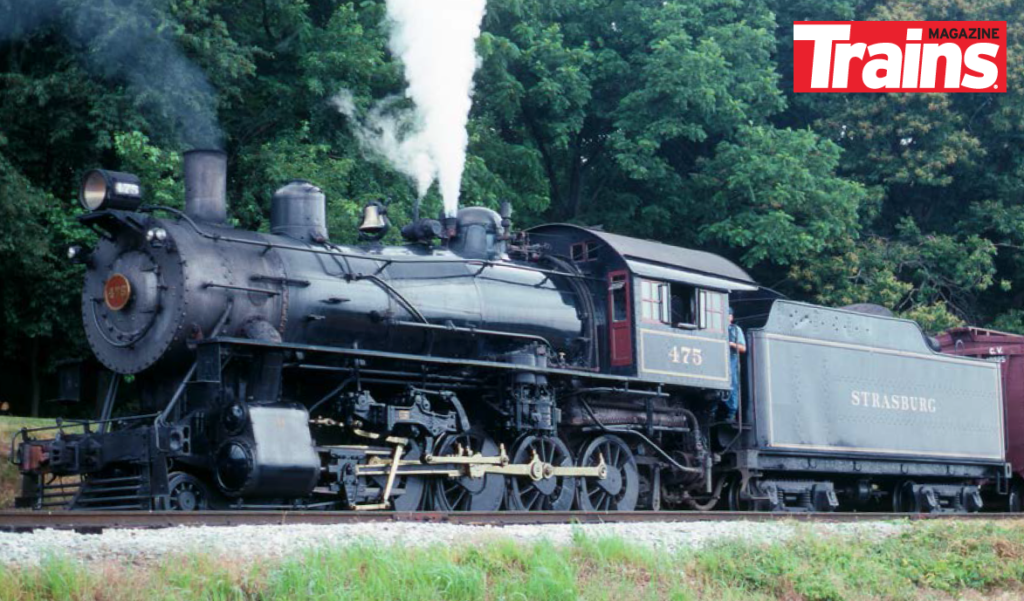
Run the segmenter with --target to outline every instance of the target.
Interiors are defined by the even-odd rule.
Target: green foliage
[[[30,357],[38,362],[42,360],[44,351],[55,359],[73,354],[80,349],[81,331],[78,304],[81,268],[64,261],[67,243],[88,238],[89,234],[71,219],[71,203],[61,203],[52,195],[32,184],[8,159],[0,137],[0,226],[0,272],[3,282],[0,286],[0,351],[6,359]],[[60,338],[60,343],[46,349],[47,342]]]
[[[786,542],[763,543],[748,539],[724,538],[697,549],[675,552],[636,545],[622,539],[575,534],[570,544],[556,545],[546,541],[524,544],[500,536],[445,546],[384,545],[365,540],[301,552],[291,557],[245,566],[223,557],[189,555],[125,570],[108,570],[101,579],[93,568],[56,557],[37,567],[0,566],[0,598],[16,601],[51,599],[135,599],[312,600],[340,599],[451,600],[501,599],[603,600],[754,600],[859,601],[865,599],[904,601],[938,598],[974,598],[1001,591],[1018,591],[1024,584],[1024,527],[1011,522],[940,522],[899,523],[891,535],[829,534],[817,526],[800,526]]]
[[[462,198],[464,204],[513,203],[519,227],[546,221],[570,221],[725,254],[743,263],[756,279],[794,297],[834,305],[873,301],[920,321],[931,331],[959,323],[994,324],[1020,331],[1024,301],[1024,158],[1018,143],[1024,131],[1024,6],[1009,1],[717,0],[489,0],[482,37]],[[83,170],[101,165],[140,174],[149,203],[181,207],[180,153],[193,144],[221,140],[229,154],[229,215],[239,227],[264,229],[272,190],[291,178],[307,178],[326,190],[332,240],[353,243],[360,208],[367,200],[386,199],[395,223],[403,223],[414,207],[413,186],[393,167],[360,149],[347,118],[330,102],[342,89],[351,93],[357,113],[404,91],[402,68],[388,50],[384,0],[160,0],[41,0],[30,2],[0,1],[0,337],[11,374],[24,372],[44,357],[41,373],[82,349],[78,311],[80,268],[61,260],[67,244],[92,242],[92,234],[75,224],[77,188]],[[1007,94],[792,94],[792,22],[800,19],[993,19],[1009,23]],[[46,395],[38,373],[11,386],[20,411]],[[421,207],[426,216],[441,208],[434,190]]]
[[[153,146],[146,135],[137,131],[116,134],[114,138],[114,148],[121,164],[121,169],[137,175],[144,184],[144,196],[146,204],[164,206],[180,209],[184,208],[184,188],[182,179],[182,159],[179,153]]]
[[[864,186],[835,175],[841,148],[807,130],[797,131],[762,126],[741,128],[734,140],[720,143],[712,159],[703,161],[699,183],[708,194],[703,231],[705,239],[720,241],[745,250],[741,261],[750,268],[764,262],[782,265],[819,260],[828,253],[850,248],[859,233],[859,214],[870,196]]]
[[[809,292],[828,303],[849,300],[879,302],[936,330],[955,323],[983,324],[993,321],[1009,326],[1015,322],[999,315],[1021,309],[1023,298],[1017,290],[1024,283],[1020,250],[1024,177],[1020,153],[1015,140],[1019,139],[1024,73],[1021,39],[1012,33],[1024,26],[1024,5],[996,0],[965,3],[931,0],[869,2],[838,0],[823,5],[807,2],[777,3],[779,24],[805,19],[910,20],[995,20],[1008,22],[1008,93],[972,95],[954,94],[789,94],[791,105],[783,116],[785,122],[805,124],[843,148],[837,173],[878,189],[881,201],[877,212],[862,219],[862,241],[853,251],[837,255],[835,263],[807,267],[800,272],[801,295]],[[784,73],[791,71],[791,28],[779,29],[779,61]]]
[[[810,601],[833,601],[849,599],[907,599],[935,598],[937,590],[959,598],[965,590],[988,590],[1015,586],[1024,576],[1024,564],[1014,560],[1024,547],[1024,531],[1018,526],[998,526],[993,523],[966,523],[918,524],[908,527],[901,533],[877,542],[861,541],[840,543],[811,531],[789,543],[766,545],[741,544],[731,541],[718,544],[695,555],[696,571],[710,586],[728,587],[766,595],[770,598],[801,598]]]
[[[697,243],[693,231],[678,227],[693,207],[687,192],[689,175],[699,157],[706,156],[715,142],[732,135],[738,127],[751,122],[761,123],[784,106],[771,57],[774,21],[764,4],[712,0],[700,2],[621,2],[613,1],[535,2],[499,1],[491,2],[480,47],[484,62],[478,77],[475,113],[499,133],[485,138],[484,152],[517,153],[522,165],[513,183],[535,191],[538,180],[547,188],[546,218],[602,224],[621,231],[639,231],[668,241]],[[531,211],[538,204],[526,202]]]

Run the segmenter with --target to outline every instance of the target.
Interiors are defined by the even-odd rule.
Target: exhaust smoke
[[[412,112],[395,110],[395,98],[386,99],[370,110],[365,119],[357,119],[352,94],[343,89],[333,100],[335,106],[352,120],[355,134],[365,148],[384,157],[416,183],[418,198],[422,198],[436,179],[442,197],[446,216],[454,216],[457,210],[468,141],[467,124],[472,102],[473,76],[479,61],[475,48],[486,6],[486,0],[387,0],[387,12],[391,27],[389,46],[394,55],[403,61],[407,86],[406,94],[416,105]]]
[[[169,0],[126,0],[114,3],[83,0],[60,2],[53,0],[24,0],[8,3],[7,10],[0,9],[0,42],[32,36],[45,27],[52,27],[71,43],[83,65],[94,75],[117,84],[124,83],[133,103],[150,119],[180,144],[193,147],[222,147],[223,135],[218,123],[216,91],[201,68],[190,60],[177,45],[172,28],[168,27],[171,5]]]

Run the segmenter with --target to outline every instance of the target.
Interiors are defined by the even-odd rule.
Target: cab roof
[[[604,243],[619,255],[636,271],[635,267],[638,261],[656,267],[660,266],[727,279],[735,282],[758,286],[746,271],[728,259],[712,253],[679,247],[652,241],[625,236],[571,224],[546,224],[529,229],[528,232],[548,232],[560,228],[565,228],[585,232]]]

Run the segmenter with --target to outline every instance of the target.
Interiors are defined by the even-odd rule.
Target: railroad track
[[[106,529],[142,528],[151,529],[185,526],[213,526],[376,523],[412,522],[472,525],[579,524],[652,522],[750,521],[845,522],[899,520],[1024,520],[1024,514],[1002,513],[946,514],[846,513],[793,513],[666,511],[610,512],[375,512],[257,511],[149,512],[97,511],[93,512],[43,511],[0,511],[0,532],[29,532],[39,529],[60,529],[91,533],[101,532]]]

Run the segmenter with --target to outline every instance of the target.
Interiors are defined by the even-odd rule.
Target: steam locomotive
[[[213,150],[185,154],[185,211],[142,204],[142,181],[130,174],[95,169],[82,180],[82,222],[100,234],[95,248],[71,248],[68,258],[85,266],[81,317],[93,355],[111,374],[98,418],[18,433],[13,459],[24,476],[20,505],[35,508],[174,510],[270,508],[360,510],[630,510],[669,507],[821,511],[886,508],[901,511],[978,511],[989,498],[1006,501],[1014,484],[1005,453],[999,364],[939,353],[913,322],[786,301],[758,286],[742,268],[719,256],[567,224],[544,225],[513,234],[510,209],[462,208],[454,218],[416,219],[401,230],[404,246],[379,242],[390,223],[384,206],[373,202],[364,209],[360,246],[336,246],[327,232],[324,193],[309,181],[290,181],[273,195],[269,234],[232,228],[226,221],[227,155]],[[741,373],[730,370],[729,315],[732,309],[751,340]],[[735,377],[744,387],[738,420],[714,418]],[[120,382],[129,375],[139,395],[137,412],[116,407]],[[74,375],[62,376],[68,389],[81,387]]]

